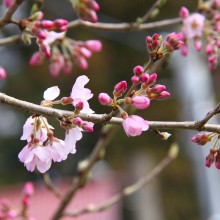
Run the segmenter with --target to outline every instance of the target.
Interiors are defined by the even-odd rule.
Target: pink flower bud
[[[210,167],[211,167],[211,166],[213,163],[215,159],[216,149],[212,148],[210,149],[210,153],[207,155],[205,163],[205,166]]]
[[[80,68],[84,70],[88,69],[88,62],[87,61],[84,57],[80,56],[82,57],[77,57],[77,59],[75,61],[76,63],[79,67]]]
[[[75,108],[80,109],[78,110],[82,110],[84,106],[84,105],[83,101],[79,101],[75,106]]]
[[[106,93],[100,93],[98,97],[99,102],[103,105],[109,105],[111,102],[111,97]]]
[[[207,55],[211,55],[213,51],[213,45],[209,43],[209,44],[206,45],[206,53]]]
[[[157,99],[161,99],[165,98],[170,97],[170,93],[166,91],[162,91],[164,92],[161,92],[159,96],[158,95]]]
[[[42,21],[41,22],[41,27],[47,29],[52,29],[54,26],[54,22],[53,22],[49,20],[44,20]]]
[[[188,54],[188,48],[186,44],[184,44],[181,48],[181,53],[183,56],[187,56]]]
[[[157,75],[158,74],[154,73],[150,75],[149,78],[148,84],[151,85],[155,84],[157,79]]]
[[[7,76],[6,72],[4,68],[0,66],[0,79],[6,79]]]
[[[81,126],[83,122],[83,121],[80,117],[76,117],[75,119],[74,117],[73,123],[78,126],[81,127]]]
[[[218,148],[217,153],[215,157],[215,167],[218,169],[220,169],[220,151]]]
[[[202,43],[201,39],[196,38],[195,40],[194,38],[194,45],[196,49],[198,52],[201,51],[202,47]]]
[[[51,55],[51,49],[49,45],[44,43],[41,43],[40,46],[41,51],[43,52],[45,56],[49,58]]]
[[[33,67],[36,66],[40,65],[41,64],[42,64],[44,56],[42,53],[42,52],[39,51],[34,53],[29,61],[29,65]]]
[[[182,19],[184,19],[188,17],[189,16],[189,12],[187,8],[185,7],[181,7],[179,14]]]
[[[145,73],[144,73],[141,75],[141,81],[144,83],[148,83],[150,75],[149,77],[149,74]]]
[[[93,126],[94,124],[91,122],[84,122],[82,125],[83,130],[89,132],[93,132],[94,131]]]
[[[131,79],[132,83],[136,84],[140,82],[140,80],[138,76],[133,76]]]
[[[62,26],[66,26],[68,23],[68,21],[64,19],[56,19],[54,22],[54,26],[61,27]]]
[[[80,53],[86,58],[90,58],[92,54],[91,51],[84,47],[81,47],[80,49]]]
[[[116,84],[114,88],[116,92],[117,91],[118,93],[122,93],[126,91],[127,87],[127,82],[126,81],[122,81],[120,82],[117,84]]]
[[[147,44],[152,43],[152,37],[148,36],[146,36],[146,42]]]
[[[7,8],[11,7],[15,0],[3,0],[4,4]]]
[[[25,194],[23,195],[32,196],[34,192],[34,187],[32,182],[26,182],[24,186],[23,192]]]
[[[144,69],[142,66],[135,66],[133,70],[133,73],[137,76],[141,75],[143,73]]]
[[[138,109],[145,109],[149,107],[150,103],[150,99],[144,96],[136,96],[131,99],[132,101],[132,103],[131,104]]]
[[[86,43],[86,47],[93,52],[100,52],[102,48],[102,44],[101,41],[97,40],[91,40],[84,42]]]

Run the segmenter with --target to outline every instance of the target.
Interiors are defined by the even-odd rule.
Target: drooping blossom
[[[5,79],[7,76],[7,74],[4,68],[0,66],[0,79]]]
[[[50,152],[48,148],[38,144],[39,145],[31,146],[26,145],[19,154],[18,157],[19,158],[21,162],[23,162],[28,171],[29,171],[33,172],[36,167],[41,173],[45,173],[51,166],[52,162]]]
[[[6,8],[7,7],[8,8],[12,6],[13,3],[14,5],[15,0],[3,0],[3,2]]]
[[[139,116],[135,115],[131,115],[124,119],[122,123],[124,130],[127,135],[128,136],[132,136],[132,137],[141,135],[142,131],[144,131],[148,130],[149,127],[148,122]]]
[[[88,77],[84,75],[81,75],[83,76],[79,76],[76,80],[75,83],[72,88],[71,95],[70,95],[73,100],[73,106],[76,106],[79,102],[83,102],[83,108],[81,111],[81,113],[86,113],[90,114],[95,112],[90,108],[88,101],[90,99],[93,97],[93,94],[92,94],[90,89],[86,88],[85,87],[85,86],[89,81]]]

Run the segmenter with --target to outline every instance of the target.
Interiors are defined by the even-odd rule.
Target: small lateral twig
[[[56,197],[61,198],[62,195],[58,188],[54,185],[50,177],[47,173],[45,173],[41,174],[41,175],[44,183],[47,188],[48,189],[52,192],[53,192]]]
[[[64,212],[64,215],[67,216],[77,217],[87,213],[100,212],[112,207],[115,204],[120,201],[124,198],[131,195],[142,188],[149,183],[164,170],[164,168],[168,166],[174,159],[176,159],[178,153],[178,149],[177,145],[172,145],[167,156],[158,164],[147,174],[141,178],[133,184],[123,189],[120,193],[113,196],[104,202],[100,205],[90,204],[86,207],[80,210],[74,211],[68,211]]]
[[[220,103],[218,103],[218,104],[215,108],[215,109],[207,113],[207,114],[202,120],[198,121],[197,122],[197,126],[198,130],[202,130],[202,129],[207,122],[214,116],[215,116],[215,115],[220,113]]]
[[[0,19],[0,28],[4,27],[6,24],[11,23],[11,20],[13,15],[17,9],[23,1],[24,0],[15,0],[13,4],[14,5],[12,5],[7,9],[5,13]]]
[[[166,26],[173,25],[177,24],[181,22],[181,18],[174,18],[172,19],[168,19],[154,22],[144,23],[141,24],[137,22],[127,23],[128,22],[116,23],[104,23],[100,22],[94,23],[83,21],[79,19],[73,21],[68,23],[68,28],[72,28],[81,27],[90,28],[99,30],[126,31],[139,31],[146,30],[154,28],[158,28]],[[17,42],[22,39],[21,38],[20,36],[16,35],[4,39],[0,39],[0,46],[5,45],[11,43]],[[2,22],[0,18],[0,28],[5,25],[8,21],[7,19],[7,22]]]

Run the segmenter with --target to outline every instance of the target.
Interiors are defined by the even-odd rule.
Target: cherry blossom
[[[89,106],[88,100],[92,98],[93,96],[90,89],[84,87],[89,81],[88,77],[84,75],[81,76],[80,76],[76,79],[75,83],[72,88],[71,95],[72,100],[73,98],[73,106],[76,106],[79,102],[83,102],[83,109],[79,112],[84,113],[94,113],[94,112]]]
[[[132,137],[141,135],[142,131],[144,131],[148,130],[149,127],[148,122],[139,116],[135,115],[131,115],[124,119],[122,124],[125,132],[127,135],[128,136],[132,136]]]
[[[45,100],[53,100],[58,97],[60,93],[60,88],[59,90],[58,86],[55,86],[51,87],[46,90],[45,91],[43,96]]]

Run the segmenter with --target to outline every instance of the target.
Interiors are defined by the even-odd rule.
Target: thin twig
[[[100,212],[112,207],[115,204],[120,201],[124,198],[131,195],[142,188],[149,183],[156,177],[177,157],[178,149],[174,149],[178,146],[174,145],[173,145],[170,150],[168,154],[162,161],[147,174],[141,178],[133,184],[123,189],[121,193],[115,195],[110,198],[102,204],[98,206],[94,204],[90,204],[86,207],[80,210],[76,211],[70,211],[64,212],[65,217],[66,216],[70,216],[75,217],[80,216],[87,213],[98,212]],[[173,151],[177,151],[175,152],[173,154]]]
[[[41,175],[43,180],[46,187],[56,195],[56,197],[61,198],[61,193],[58,188],[54,185],[50,178],[50,176],[46,173],[42,174]]]
[[[101,30],[123,31],[140,31],[155,28],[159,28],[165,26],[173,25],[177,24],[181,22],[181,19],[179,18],[175,18],[171,19],[168,19],[160,21],[152,22],[141,24],[136,22],[130,23],[122,22],[124,23],[104,23],[98,22],[96,23],[86,22],[79,19],[76,20],[71,22],[68,24],[68,28],[83,27]],[[22,39],[17,35],[14,35],[7,39],[0,39],[0,46],[18,41]],[[1,26],[1,20],[0,22],[0,28]]]
[[[181,20],[180,18],[174,18],[170,19],[167,19],[159,21],[144,23],[133,22],[129,23],[125,22],[119,23],[106,23],[98,22],[94,23],[83,21],[79,19],[76,20],[71,22],[68,24],[68,28],[83,27],[102,30],[110,30],[117,31],[115,30],[122,31],[137,31],[150,29],[155,28],[160,28],[166,26],[178,24],[182,21]]]
[[[220,102],[215,108],[215,109],[209,112],[208,113],[203,119],[197,122],[197,126],[198,130],[201,130],[204,125],[214,116],[215,116],[215,115],[220,113]]]
[[[12,6],[8,8],[4,15],[0,18],[0,28],[4,27],[6,24],[10,23],[13,15],[17,9],[23,1],[24,0],[15,0],[15,1]]]
[[[72,116],[73,112],[69,111],[61,110],[53,108],[46,107],[38,105],[28,102],[17,99],[7,95],[3,93],[0,93],[0,103],[3,103],[17,108],[22,111],[34,114],[35,113],[36,114],[53,117],[60,119],[67,117]],[[149,128],[151,129],[174,130],[178,130],[182,129],[185,130],[189,130],[206,131],[220,133],[220,125],[214,124],[205,124],[202,128],[198,128],[198,121],[173,122],[151,121],[149,121]],[[111,120],[106,119],[106,114],[80,114],[80,116],[83,120],[90,121],[96,123],[102,123],[107,124],[105,123],[116,125],[121,125],[123,120],[121,118],[113,117],[112,116]]]
[[[9,44],[19,42],[21,38],[20,35],[14,35],[12,36],[0,39],[0,46],[4,46]]]
[[[147,21],[150,17],[153,11],[158,7],[158,2],[159,4],[160,0],[159,0],[155,1],[155,2],[151,7],[144,15],[141,19],[140,17],[140,22],[142,23]]]

